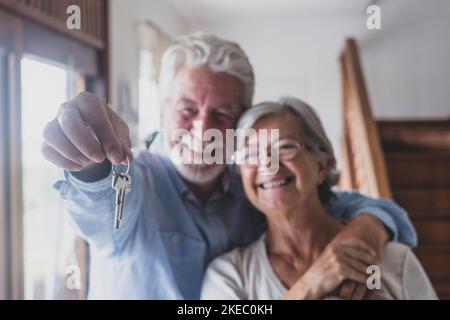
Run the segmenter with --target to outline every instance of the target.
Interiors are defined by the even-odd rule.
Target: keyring
[[[119,172],[115,170],[113,163],[112,166],[112,173],[114,174],[118,174],[118,173],[122,175],[128,175],[128,174],[130,170],[130,162],[128,157],[126,157],[127,161],[127,169],[125,173],[124,174]]]

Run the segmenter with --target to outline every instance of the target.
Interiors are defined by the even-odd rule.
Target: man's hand
[[[381,221],[369,214],[361,214],[356,218],[338,234],[332,242],[335,244],[350,238],[356,238],[361,240],[368,244],[376,254],[378,264],[382,259],[383,248],[389,239],[389,235],[388,231]],[[346,299],[350,299],[359,300],[366,296],[367,290],[366,285],[359,284],[354,281],[347,280],[339,287],[339,297]]]
[[[125,122],[98,97],[86,92],[79,94],[74,98],[62,104],[59,108],[55,119],[47,124],[44,130],[44,142],[42,146],[42,151],[44,158],[58,167],[71,171],[92,170],[93,167],[104,165],[106,159],[115,164],[126,163],[126,157],[132,160],[131,143],[129,135],[129,129]]]

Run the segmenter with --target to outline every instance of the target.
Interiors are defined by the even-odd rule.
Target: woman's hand
[[[356,238],[361,240],[368,244],[377,254],[377,258],[380,262],[382,259],[382,255],[384,247],[389,238],[391,237],[390,232],[380,220],[372,215],[367,213],[362,213],[354,219],[334,238],[332,242],[336,243],[351,238]],[[339,287],[336,294],[343,299],[352,299],[359,300],[369,296],[372,292],[368,290],[366,284],[360,284],[354,281],[349,280],[345,280]]]
[[[352,238],[335,243],[331,243],[308,270],[305,273],[292,287],[283,298],[288,299],[321,299],[332,294],[335,289],[345,280],[351,280],[366,285],[367,275],[367,267],[377,263],[376,254],[369,246],[362,241],[357,239]]]

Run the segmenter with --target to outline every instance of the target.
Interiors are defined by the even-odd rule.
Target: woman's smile
[[[280,188],[284,187],[290,184],[295,180],[295,176],[286,176],[288,177],[271,179],[270,181],[263,182],[256,184],[256,187],[265,190],[271,189]]]

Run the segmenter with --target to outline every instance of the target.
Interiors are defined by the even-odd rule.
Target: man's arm
[[[334,241],[337,241],[350,238],[357,238],[364,241],[366,243],[372,248],[377,255],[377,257],[382,257],[383,248],[387,241],[392,238],[391,231],[385,226],[381,220],[377,218],[373,215],[369,213],[362,213],[357,216],[335,237]]]
[[[363,240],[372,246],[374,250],[380,252],[386,241],[390,240],[399,242],[409,246],[417,246],[417,236],[414,228],[405,210],[400,207],[391,200],[377,199],[370,198],[355,192],[336,192],[337,198],[331,204],[328,211],[332,216],[343,221],[350,222],[339,237],[347,237],[353,235]]]
[[[111,163],[110,161],[106,159],[103,163],[90,165],[90,166],[86,168],[81,171],[75,171],[71,172],[72,176],[73,176],[77,179],[84,182],[94,182],[99,181],[105,178],[110,174],[111,170]]]
[[[98,97],[90,93],[82,92],[70,100],[65,102],[59,107],[55,118],[46,125],[43,132],[44,140],[42,147],[42,153],[45,159],[57,167],[64,169],[65,178],[55,184],[63,198],[77,230],[91,244],[95,244],[99,248],[112,246],[127,236],[129,225],[113,233],[112,229],[114,216],[115,192],[112,188],[111,163],[117,165],[133,160],[128,126],[121,118]],[[127,206],[131,203],[137,208],[139,191],[132,192],[126,198],[132,198],[125,202],[125,210],[132,220],[137,219],[137,215],[128,214]],[[136,178],[142,176],[136,171],[133,175],[133,168],[131,168],[133,190],[143,190],[135,186],[140,183]]]
[[[78,234],[99,250],[108,254],[123,247],[124,242],[129,239],[139,218],[140,210],[144,199],[143,186],[146,184],[142,181],[144,178],[143,168],[133,161],[131,164],[130,175],[132,178],[132,191],[126,195],[124,207],[124,219],[123,224],[118,230],[114,229],[115,203],[116,192],[112,187],[112,176],[110,168],[107,176],[97,181],[90,182],[82,181],[72,173],[64,171],[64,178],[56,183],[55,187],[59,192],[64,201],[65,209],[69,212],[70,222]]]

